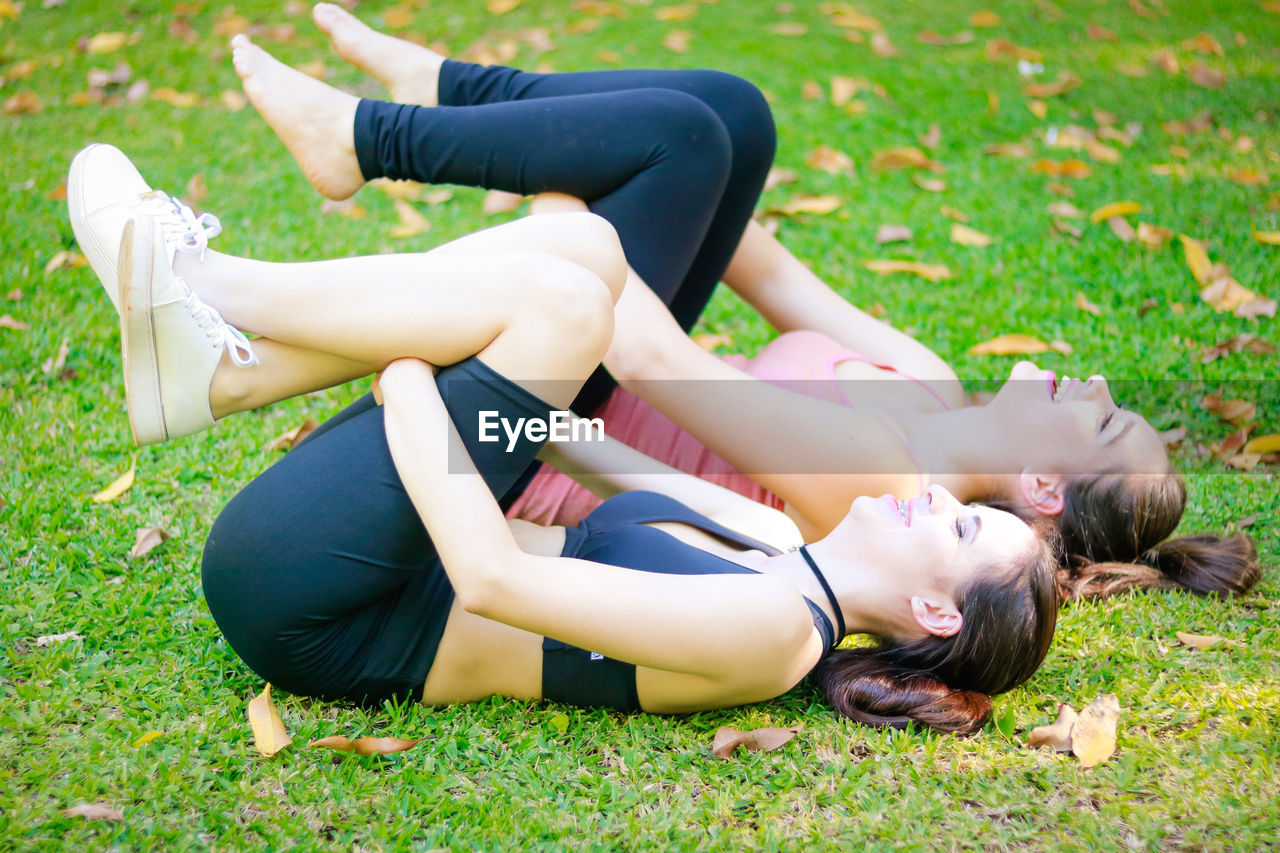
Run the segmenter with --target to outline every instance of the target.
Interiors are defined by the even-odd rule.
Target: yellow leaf
[[[92,36],[86,44],[85,49],[88,54],[103,54],[117,51],[126,45],[128,38],[125,32],[104,32]]]
[[[104,489],[92,497],[94,503],[105,503],[116,499],[131,487],[134,483],[136,468],[136,457],[129,470],[114,481]]]
[[[1044,119],[1047,114],[1047,104],[1043,100],[1036,98],[1031,98],[1026,101],[1027,108],[1037,119]]]
[[[485,7],[490,14],[497,16],[505,15],[516,8],[521,4],[521,0],[487,0]]]
[[[709,352],[714,352],[717,347],[724,346],[731,346],[733,341],[732,336],[728,334],[712,333],[698,333],[691,336],[692,340],[696,343],[703,349]]]
[[[969,218],[966,214],[959,210],[943,204],[939,209],[940,214],[945,217],[964,223],[968,222]]]
[[[690,5],[677,5],[664,7],[657,9],[654,14],[655,18],[660,21],[664,21],[675,22],[689,20],[696,14],[697,9]]]
[[[1050,345],[1036,338],[1021,334],[1005,334],[975,345],[968,350],[969,355],[1007,355],[1036,354],[1051,351]]]
[[[130,558],[136,559],[145,556],[165,541],[172,538],[172,534],[157,525],[146,528],[137,528],[135,535],[135,543],[129,554]]]
[[[728,759],[739,746],[753,752],[761,752],[775,750],[792,740],[803,729],[802,725],[784,728],[765,728],[743,731],[728,727],[720,727],[714,735],[711,751],[715,757]]]
[[[882,24],[876,19],[851,8],[845,8],[831,16],[831,21],[835,26],[846,29],[859,30],[869,32],[878,32],[883,29]]]
[[[830,81],[831,102],[835,106],[844,106],[862,87],[862,81],[855,78],[840,76],[833,76]]]
[[[200,103],[200,95],[193,93],[181,92],[169,87],[161,87],[150,92],[152,98],[178,108],[188,108],[196,106]]]
[[[1184,234],[1178,234],[1179,239],[1183,245],[1186,262],[1198,284],[1204,284],[1208,283],[1209,273],[1212,265],[1203,244],[1197,240]]]
[[[1229,179],[1238,184],[1244,186],[1252,186],[1265,185],[1270,181],[1268,176],[1254,169],[1243,169],[1233,171],[1228,174]]]
[[[338,735],[314,740],[308,743],[309,747],[321,747],[344,752],[353,752],[360,755],[382,755],[407,750],[420,742],[423,738],[409,739],[390,737],[362,737],[354,740]]]
[[[841,207],[843,203],[839,197],[832,195],[817,196],[804,194],[795,196],[779,207],[773,208],[772,212],[790,216],[802,213],[809,213],[819,215],[829,214]]]
[[[927,264],[908,261],[894,260],[872,260],[863,262],[864,267],[876,273],[885,274],[907,273],[920,276],[930,281],[935,282],[951,277],[952,273],[947,266],[939,264]]]
[[[132,744],[132,748],[138,748],[151,742],[163,736],[164,732],[155,730],[153,730],[144,734],[135,740]]]
[[[1048,747],[1057,752],[1070,752],[1072,748],[1071,743],[1071,731],[1078,718],[1077,712],[1066,702],[1059,705],[1059,715],[1053,724],[1033,728],[1030,732],[1026,743],[1027,747]]]
[[[1079,309],[1096,316],[1101,316],[1102,310],[1099,306],[1088,299],[1082,291],[1078,291],[1075,298],[1075,306]]]
[[[0,18],[17,19],[20,15],[22,10],[22,6],[10,0],[0,0]]]
[[[1274,434],[1257,436],[1249,440],[1241,450],[1245,453],[1267,453],[1280,452],[1280,435]]]
[[[1222,637],[1210,635],[1200,635],[1179,631],[1174,633],[1178,640],[1184,644],[1200,650],[1206,650],[1211,649],[1220,645],[1237,645],[1232,641]]]
[[[1090,216],[1090,221],[1096,224],[1114,217],[1135,214],[1141,211],[1141,205],[1132,201],[1121,201],[1108,204],[1098,208]]]
[[[247,712],[254,738],[256,748],[262,756],[269,758],[293,742],[285,729],[277,708],[271,698],[271,686],[268,682],[260,694],[253,698],[248,705]]]
[[[222,91],[219,95],[219,100],[228,111],[235,112],[241,112],[247,105],[247,99],[240,91],[228,89]]]
[[[1257,229],[1255,225],[1251,225],[1252,236],[1259,242],[1270,245],[1280,245],[1280,231],[1262,232]]]
[[[1001,20],[998,14],[992,11],[983,9],[977,11],[970,15],[969,21],[970,25],[977,28],[987,28],[999,26]]]
[[[46,274],[62,268],[79,268],[85,266],[88,262],[83,256],[76,252],[68,250],[64,250],[57,253],[45,266],[44,271]]]
[[[1114,753],[1116,746],[1116,729],[1120,707],[1115,694],[1105,694],[1081,711],[1072,731],[1071,738],[1072,750],[1079,759],[1081,767],[1091,768],[1105,761]]]
[[[43,104],[37,93],[30,91],[24,91],[7,98],[4,102],[2,110],[4,115],[14,115],[35,114],[43,111]]]
[[[429,221],[420,213],[406,202],[400,199],[395,199],[394,206],[400,220],[398,225],[391,230],[390,235],[394,238],[401,239],[410,237],[427,231],[430,226]]]
[[[1172,239],[1173,233],[1170,229],[1160,226],[1140,222],[1137,229],[1137,239],[1144,245],[1150,248],[1159,248]]]
[[[950,237],[951,241],[957,244],[967,246],[982,247],[990,245],[994,242],[994,238],[960,223],[956,223],[951,226]]]

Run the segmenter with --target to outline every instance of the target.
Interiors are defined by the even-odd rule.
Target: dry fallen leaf
[[[0,315],[0,328],[6,328],[17,331],[24,331],[30,329],[29,324],[18,320],[10,315]]]
[[[929,30],[925,30],[916,33],[916,39],[922,43],[939,46],[949,46],[969,44],[976,40],[976,36],[972,30],[963,30],[950,35],[945,35]]]
[[[1030,731],[1026,743],[1027,747],[1048,747],[1057,752],[1070,752],[1072,748],[1071,741],[1071,731],[1078,718],[1077,712],[1068,703],[1061,703],[1059,707],[1058,716],[1054,723],[1034,728]]]
[[[1026,101],[1026,107],[1037,119],[1044,119],[1047,115],[1048,107],[1045,101],[1035,98],[1031,98]]]
[[[795,170],[777,167],[769,169],[763,189],[766,191],[776,187],[795,182],[799,179],[799,175]]]
[[[1011,143],[996,143],[984,146],[983,150],[987,155],[994,156],[1005,156],[1021,158],[1025,158],[1033,156],[1035,152],[1031,146],[1022,142],[1013,142]]]
[[[889,38],[884,32],[877,31],[872,33],[870,37],[870,44],[873,52],[878,56],[886,58],[896,56],[898,51]]]
[[[523,0],[487,0],[485,4],[486,11],[495,16],[499,16],[504,15],[518,7]]]
[[[163,736],[165,732],[157,730],[152,730],[138,737],[130,746],[135,749],[145,745]]]
[[[1050,345],[1036,338],[1021,334],[1005,334],[973,346],[967,351],[971,355],[999,355],[1036,354],[1052,351]]]
[[[1238,305],[1232,312],[1233,316],[1244,319],[1256,319],[1260,317],[1275,317],[1278,305],[1277,300],[1264,298],[1255,298]]]
[[[394,206],[399,218],[399,224],[390,231],[390,236],[399,239],[407,238],[426,232],[430,227],[429,221],[419,212],[408,203],[400,199],[394,199]]]
[[[1101,316],[1102,310],[1099,306],[1088,299],[1082,291],[1077,291],[1075,299],[1075,306],[1079,309],[1096,316]]]
[[[1095,41],[1115,41],[1119,38],[1114,31],[1093,22],[1088,22],[1086,26],[1086,34],[1089,39]]]
[[[875,241],[879,244],[908,241],[912,239],[912,232],[907,226],[901,225],[882,225],[877,231],[875,237]]]
[[[119,477],[104,489],[92,497],[94,503],[105,503],[116,499],[131,487],[134,483],[136,468],[136,458],[127,472]]]
[[[937,123],[933,123],[925,133],[918,135],[917,139],[922,146],[929,149],[935,149],[941,140],[941,128]]]
[[[1060,217],[1069,218],[1083,218],[1085,214],[1071,203],[1064,201],[1055,201],[1049,203],[1046,209],[1049,214]]]
[[[1170,229],[1160,226],[1139,222],[1137,230],[1137,240],[1145,246],[1154,249],[1160,249],[1172,239],[1173,233]]]
[[[1203,87],[1214,89],[1222,89],[1227,83],[1227,77],[1224,72],[1209,68],[1199,62],[1187,69],[1187,77],[1193,82]]]
[[[1249,289],[1244,287],[1228,275],[1215,278],[1212,282],[1202,289],[1200,293],[1201,299],[1212,307],[1219,313],[1224,313],[1228,311],[1236,311],[1259,300],[1258,295]],[[1259,307],[1266,309],[1265,305]]]
[[[1114,753],[1116,746],[1116,729],[1120,707],[1115,694],[1104,694],[1080,712],[1071,734],[1072,751],[1079,759],[1081,768],[1092,768],[1103,762]]]
[[[979,28],[999,27],[1001,19],[995,12],[988,10],[978,10],[970,15],[969,21],[970,25]]]
[[[130,551],[129,558],[136,559],[145,556],[165,541],[172,538],[172,534],[158,526],[143,528],[137,528],[135,536],[135,543]]]
[[[1208,635],[1201,635],[1179,631],[1174,634],[1179,642],[1194,648],[1201,650],[1206,650],[1211,649],[1220,645],[1233,645],[1235,644],[1223,637]]]
[[[1032,172],[1057,177],[1065,177],[1079,179],[1087,177],[1091,174],[1091,167],[1086,163],[1077,159],[1070,159],[1063,161],[1055,161],[1042,158],[1036,161],[1031,168]]]
[[[1254,419],[1256,415],[1256,405],[1252,402],[1246,400],[1235,398],[1223,400],[1220,394],[1206,394],[1199,405],[1208,412],[1235,426],[1239,426]]]
[[[1119,201],[1102,206],[1091,213],[1090,220],[1096,224],[1110,219],[1114,217],[1120,217],[1135,214],[1141,211],[1141,205],[1132,201]]]
[[[843,203],[839,197],[831,195],[814,196],[814,195],[801,194],[794,197],[778,207],[766,211],[791,216],[801,213],[808,213],[820,215],[826,215],[838,209]]]
[[[725,759],[729,758],[739,746],[753,752],[771,751],[779,748],[789,742],[803,729],[802,725],[783,728],[772,727],[743,731],[728,727],[720,727],[714,735],[711,751],[714,756]]]
[[[1263,232],[1258,230],[1255,226],[1251,226],[1252,236],[1259,242],[1270,245],[1280,245],[1280,231]]]
[[[362,737],[352,740],[342,736],[331,736],[310,741],[308,747],[321,747],[343,752],[353,752],[360,755],[385,755],[409,749],[424,739],[408,739],[393,737]]]
[[[1233,171],[1228,174],[1229,179],[1235,183],[1244,186],[1259,186],[1269,183],[1269,177],[1265,174],[1255,169],[1243,169]]]
[[[352,198],[348,198],[340,201],[325,198],[321,203],[320,211],[322,215],[337,214],[355,220],[361,220],[367,218],[367,210]]]
[[[1242,448],[1242,452],[1247,453],[1260,453],[1258,454],[1280,452],[1280,435],[1274,434],[1257,436],[1249,440]]]
[[[1187,433],[1185,424],[1183,424],[1168,430],[1160,431],[1159,436],[1163,444],[1170,449],[1176,449],[1185,438]]]
[[[1056,96],[1079,87],[1082,82],[1078,76],[1070,72],[1062,72],[1055,81],[1042,83],[1029,83],[1024,86],[1023,91],[1028,97],[1043,98]]]
[[[228,89],[222,91],[219,95],[219,100],[226,109],[232,112],[241,112],[247,105],[247,99],[241,91]]]
[[[62,810],[62,814],[69,817],[79,817],[88,820],[104,820],[118,822],[123,820],[123,811],[103,803],[96,804],[82,804]]]
[[[960,223],[953,223],[950,232],[950,240],[959,245],[975,247],[982,247],[989,246],[994,242],[994,238]]]
[[[71,631],[62,633],[49,635],[43,635],[36,638],[35,645],[38,648],[45,648],[57,643],[65,642],[75,640],[82,639],[82,635],[76,631]]]
[[[682,54],[687,52],[694,37],[693,32],[686,30],[676,30],[667,34],[662,41],[663,46],[667,49],[673,52]]]
[[[786,37],[799,37],[808,34],[808,26],[800,22],[788,21],[776,23],[769,30],[775,35]]]
[[[955,208],[945,205],[941,205],[939,211],[941,215],[956,221],[967,223],[970,219],[965,213]]]
[[[1113,216],[1106,221],[1108,225],[1116,236],[1126,243],[1133,241],[1136,237],[1136,232],[1125,218],[1118,216]]]
[[[47,274],[62,268],[79,268],[87,265],[87,260],[77,252],[68,250],[57,252],[53,257],[44,267],[44,272]]]
[[[946,191],[948,185],[945,181],[939,178],[929,178],[919,175],[912,175],[912,182],[923,190],[938,193]]]
[[[103,32],[90,37],[85,44],[85,52],[89,54],[103,54],[117,51],[125,46],[128,42],[128,35],[123,32]]]
[[[1209,275],[1212,265],[1203,244],[1197,240],[1184,234],[1177,235],[1183,246],[1185,259],[1197,283],[1204,284],[1208,283]]]
[[[863,266],[872,271],[883,274],[907,273],[917,275],[933,282],[937,282],[943,279],[949,278],[953,275],[947,266],[939,264],[927,264],[909,261],[893,260],[873,260],[863,262]]]
[[[518,209],[524,198],[518,194],[499,190],[490,190],[485,194],[482,204],[483,214],[490,215],[507,212],[512,212]]]
[[[199,94],[187,92],[180,92],[170,87],[162,87],[151,91],[151,98],[168,104],[177,108],[190,108],[199,105],[201,100]]]
[[[921,149],[914,147],[898,147],[875,152],[872,159],[871,168],[876,171],[881,171],[912,168],[941,172],[946,170],[940,164],[930,159]]]
[[[995,38],[988,41],[985,48],[987,58],[992,61],[1002,58],[1010,58],[1032,62],[1041,62],[1043,57],[1040,51],[1019,46],[1004,38]]]
[[[1204,54],[1211,54],[1221,56],[1225,55],[1223,49],[1219,42],[1207,33],[1201,32],[1191,39],[1184,40],[1181,45],[1184,49],[1197,51]]]
[[[731,346],[733,342],[732,336],[728,334],[718,333],[695,333],[690,338],[703,349],[709,352],[713,352],[717,347],[724,346]]]
[[[824,145],[820,145],[804,160],[808,166],[833,174],[838,173],[851,173],[854,168],[853,160],[845,153]]]
[[[310,418],[306,418],[304,422],[276,437],[267,446],[267,451],[288,450],[294,447],[318,427],[317,422]]]
[[[278,711],[271,697],[271,686],[268,682],[260,694],[254,697],[248,704],[247,713],[254,737],[255,747],[262,756],[269,758],[293,742],[284,727]]]

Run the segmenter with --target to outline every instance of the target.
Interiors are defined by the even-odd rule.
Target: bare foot
[[[281,63],[253,43],[241,33],[232,39],[234,66],[243,83],[245,93],[258,111],[285,144],[314,188],[328,198],[339,200],[351,196],[365,183],[354,149],[354,120],[358,99],[331,87]]]
[[[388,89],[392,100],[398,103],[430,107],[438,106],[438,76],[444,57],[429,49],[373,30],[342,8],[332,3],[318,3],[313,10],[313,17],[317,25],[330,36],[334,49],[345,60],[374,77]]]

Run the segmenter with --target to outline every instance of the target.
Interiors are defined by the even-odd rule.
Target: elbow
[[[467,557],[465,566],[445,564],[459,605],[468,613],[496,620],[495,612],[503,598],[502,567],[509,566],[510,558],[488,552]]]

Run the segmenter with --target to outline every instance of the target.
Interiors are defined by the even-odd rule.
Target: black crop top
[[[629,491],[605,501],[576,526],[567,528],[562,555],[654,573],[693,575],[718,574],[758,574],[753,570],[689,545],[663,531],[646,525],[663,522],[683,523],[743,547],[778,555],[778,550],[725,527],[697,513],[675,500],[653,492]],[[545,699],[589,707],[608,707],[624,711],[640,711],[635,680],[635,666],[546,637],[543,644],[542,694]],[[817,604],[805,598],[826,648],[832,648],[839,640],[829,618]]]

